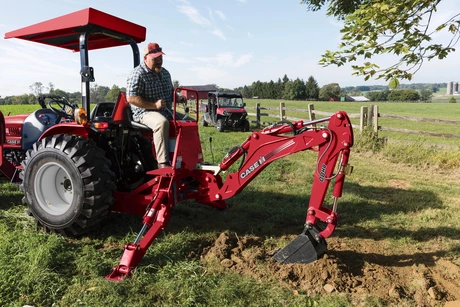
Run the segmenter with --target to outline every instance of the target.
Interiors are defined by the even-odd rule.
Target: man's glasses
[[[160,48],[156,48],[156,49],[149,50],[148,54],[152,54],[157,53],[162,51],[162,50],[161,46]]]

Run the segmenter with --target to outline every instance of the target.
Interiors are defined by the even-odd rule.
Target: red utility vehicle
[[[36,221],[43,229],[67,235],[78,236],[95,228],[112,211],[143,215],[143,225],[135,241],[126,245],[120,263],[106,279],[120,281],[137,266],[150,246],[169,221],[173,207],[182,200],[193,199],[199,203],[222,209],[227,207],[225,201],[239,193],[262,171],[275,160],[301,151],[310,150],[318,155],[304,231],[292,242],[273,257],[283,263],[310,263],[326,251],[325,239],[332,234],[337,224],[337,200],[341,196],[345,175],[351,168],[348,164],[350,149],[353,144],[352,126],[346,112],[339,111],[330,117],[312,121],[283,122],[250,134],[242,144],[230,150],[221,163],[216,165],[205,162],[198,132],[198,110],[195,120],[175,120],[176,102],[174,100],[174,117],[170,126],[170,149],[171,167],[156,170],[151,147],[152,131],[147,127],[132,120],[129,106],[124,93],[120,93],[116,103],[102,103],[95,106],[90,116],[90,82],[94,81],[93,68],[89,66],[88,50],[130,45],[133,53],[133,66],[139,65],[138,43],[145,40],[145,28],[94,9],[89,8],[4,34],[6,38],[18,38],[79,52],[81,61],[82,109],[58,97],[41,97],[42,108],[30,114],[3,117],[0,112],[0,171],[12,181],[18,181],[24,194],[23,200]],[[331,180],[334,181],[332,208],[322,206]],[[237,161],[240,165],[238,170],[223,177],[224,172]],[[71,108],[75,116],[61,110]]]
[[[245,106],[242,95],[234,92],[208,92],[208,103],[200,103],[200,110],[203,114],[201,118],[201,124],[204,126],[212,125],[216,127],[219,132],[223,132],[226,129],[238,129],[244,132],[248,132],[250,127]]]

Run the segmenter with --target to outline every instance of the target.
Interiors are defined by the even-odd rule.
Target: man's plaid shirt
[[[167,118],[171,118],[173,97],[173,86],[171,76],[169,72],[165,68],[161,68],[160,74],[158,75],[146,67],[145,63],[143,61],[139,66],[135,67],[127,78],[127,85],[126,92],[127,96],[139,96],[153,103],[159,99],[165,100],[166,107],[159,110],[147,110],[135,106],[131,104],[130,105],[133,115],[133,120],[138,121],[142,118],[145,112],[159,112]]]

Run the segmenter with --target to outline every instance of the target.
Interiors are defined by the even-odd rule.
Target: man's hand
[[[181,103],[185,104],[186,106],[187,102],[187,97],[183,95],[180,95],[178,98],[178,102]]]
[[[154,103],[156,108],[157,109],[161,109],[165,107],[166,105],[164,100],[160,99],[158,100]]]

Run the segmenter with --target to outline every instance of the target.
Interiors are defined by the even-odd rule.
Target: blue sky
[[[323,67],[317,64],[325,49],[335,49],[339,43],[341,24],[335,19],[326,17],[324,11],[307,13],[306,6],[299,4],[300,0],[279,0],[273,1],[251,0],[171,0],[142,1],[132,0],[23,0],[3,2],[0,23],[0,97],[30,93],[29,86],[35,82],[42,82],[45,86],[52,82],[56,88],[71,92],[80,91],[79,55],[66,50],[16,39],[3,39],[4,33],[89,7],[94,8],[141,25],[147,28],[146,42],[139,44],[140,50],[149,41],[159,42],[165,52],[164,65],[171,73],[173,80],[178,80],[181,85],[215,84],[220,87],[233,88],[251,84],[255,81],[276,81],[286,74],[291,79],[299,78],[305,80],[312,75],[321,86],[337,81],[341,87],[360,85],[385,84],[385,80],[370,80],[366,82],[360,77],[352,76],[350,67]],[[127,76],[132,67],[131,48],[127,46],[100,50],[90,51],[90,66],[94,67],[96,84],[110,87],[115,84],[121,87],[125,86]],[[416,75],[412,83],[424,82],[429,83],[460,81],[460,52],[456,51],[445,60],[428,62]],[[435,18],[444,18],[460,12],[460,2],[456,0],[443,0]],[[388,56],[381,59],[380,64],[391,64],[394,58]]]

